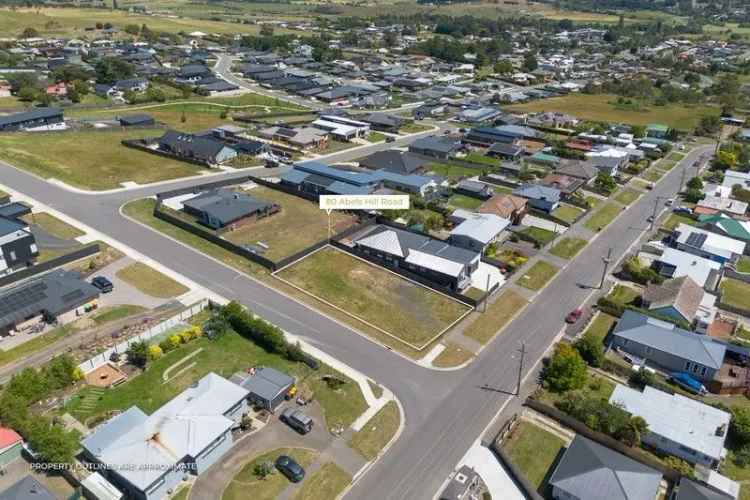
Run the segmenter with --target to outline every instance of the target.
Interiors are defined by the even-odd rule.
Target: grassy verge
[[[77,228],[45,212],[26,214],[22,218],[26,223],[35,225],[39,227],[47,233],[58,238],[66,240],[71,240],[84,235],[85,233]]]
[[[559,437],[529,422],[520,421],[510,436],[503,443],[503,448],[511,460],[521,471],[531,484],[538,489],[542,488],[544,480],[557,457],[565,446],[565,442]]]
[[[545,261],[541,260],[536,262],[533,266],[516,281],[517,284],[531,290],[537,291],[543,288],[554,276],[558,271],[557,267]]]
[[[282,270],[278,276],[364,320],[381,328],[402,340],[420,347],[456,320],[468,310],[466,306],[421,286],[417,285],[383,269],[353,257],[341,251],[330,248],[325,248]]]
[[[394,401],[390,401],[382,408],[364,425],[362,429],[354,434],[349,442],[350,446],[368,460],[373,460],[394,436],[400,424],[400,413],[397,405]]]
[[[190,289],[165,275],[142,263],[136,262],[116,272],[116,276],[149,296],[160,298],[171,298],[179,296],[189,291]]]
[[[312,450],[299,448],[279,448],[256,457],[248,463],[236,474],[223,493],[222,500],[239,500],[248,498],[248,491],[252,491],[252,499],[257,500],[275,500],[291,482],[274,468],[273,472],[264,478],[256,475],[255,470],[256,466],[268,462],[273,463],[281,455],[286,455],[291,457],[304,468],[310,467],[318,453]]]
[[[595,232],[605,227],[609,224],[619,215],[622,210],[622,208],[617,205],[611,203],[607,203],[600,208],[587,219],[583,227]]]
[[[145,307],[134,305],[120,305],[99,310],[92,318],[98,325],[118,320],[147,311]]]
[[[633,189],[629,188],[625,188],[615,195],[614,199],[620,203],[624,205],[629,205],[638,199],[641,195],[641,193]]]
[[[470,360],[475,354],[464,347],[451,342],[446,344],[446,348],[433,360],[432,365],[439,368],[448,368],[460,366]]]
[[[379,132],[370,132],[366,138],[367,141],[371,143],[376,143],[380,142],[385,141],[385,140],[387,136],[386,135]]]
[[[566,237],[559,241],[550,251],[551,254],[564,259],[570,259],[576,255],[586,246],[587,242],[588,241],[577,238],[568,238]]]
[[[351,483],[352,477],[346,472],[332,462],[328,462],[308,478],[294,496],[292,500],[328,500],[337,498],[340,493]]]
[[[510,290],[506,290],[499,295],[492,303],[488,305],[487,311],[479,314],[473,322],[467,326],[462,334],[481,343],[485,344],[491,340],[497,332],[501,330],[511,319],[515,314],[526,306],[528,302],[524,297]]]

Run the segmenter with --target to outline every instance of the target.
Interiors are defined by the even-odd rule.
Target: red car
[[[577,322],[583,314],[583,309],[581,308],[576,308],[576,309],[572,311],[567,315],[565,319],[566,323],[573,324]]]

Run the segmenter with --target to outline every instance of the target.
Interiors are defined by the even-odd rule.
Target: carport
[[[285,399],[285,397],[289,390],[295,383],[294,378],[273,368],[267,367],[263,367],[255,369],[248,374],[239,375],[246,377],[238,384],[249,391],[248,399],[252,403],[273,412]]]

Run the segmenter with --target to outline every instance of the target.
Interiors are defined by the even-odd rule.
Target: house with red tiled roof
[[[4,468],[9,464],[20,458],[23,441],[22,437],[15,431],[9,428],[4,427],[0,427],[0,468]]]

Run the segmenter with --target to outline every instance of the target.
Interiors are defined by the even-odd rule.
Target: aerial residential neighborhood
[[[727,1],[453,0],[283,1],[0,0],[0,499],[219,500],[750,500],[750,61],[750,5]]]

